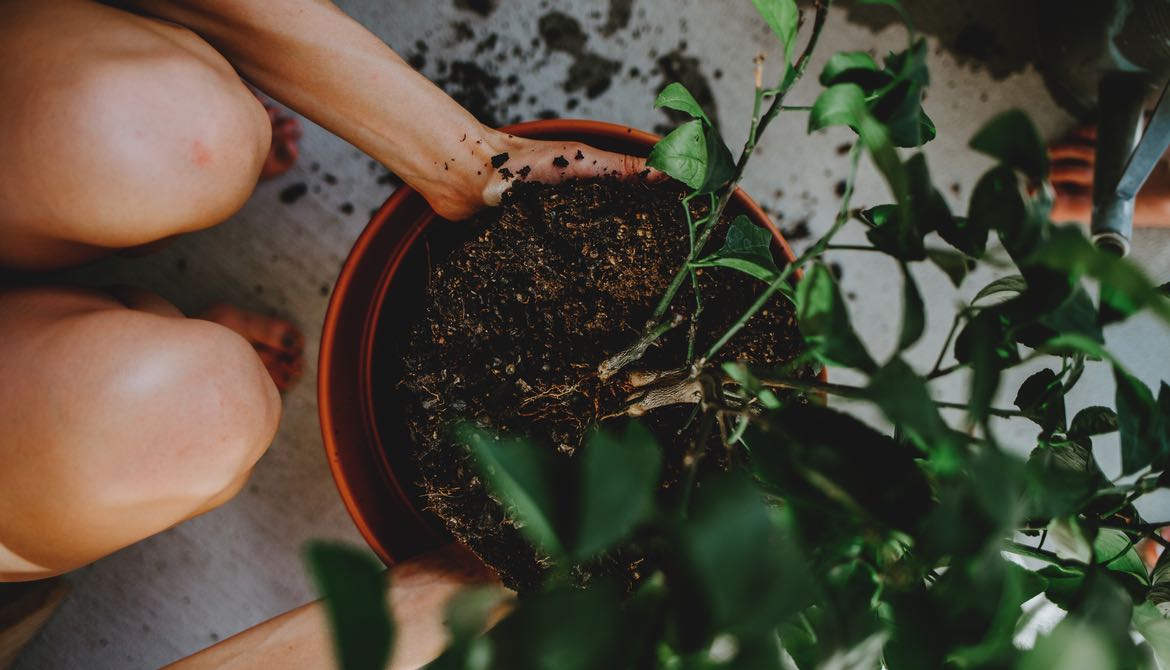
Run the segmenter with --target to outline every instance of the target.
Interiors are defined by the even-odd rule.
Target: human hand
[[[663,173],[647,168],[645,158],[604,151],[579,142],[533,140],[486,130],[483,139],[475,140],[474,160],[455,169],[449,162],[441,168],[446,178],[419,189],[437,213],[450,220],[463,220],[483,208],[498,205],[504,195],[514,184],[526,181],[533,182],[554,183],[575,178],[613,177],[621,179],[643,179],[649,182],[656,182],[667,178]]]
[[[1059,222],[1073,221],[1089,224],[1092,214],[1092,195],[1095,161],[1096,128],[1092,126],[1081,126],[1071,131],[1065,138],[1049,147],[1051,166],[1049,179],[1056,193],[1051,218]],[[1139,226],[1170,226],[1170,165],[1164,160],[1159,163],[1135,200],[1134,225]]]

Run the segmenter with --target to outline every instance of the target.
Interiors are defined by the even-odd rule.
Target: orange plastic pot
[[[341,497],[363,537],[386,564],[401,561],[451,541],[439,521],[423,510],[417,477],[409,458],[410,438],[398,409],[406,399],[398,397],[397,383],[401,376],[401,352],[411,325],[422,313],[428,263],[460,240],[467,228],[438,218],[419,194],[403,185],[382,205],[353,247],[336,282],[325,320],[320,349],[318,387],[320,419],[327,457]],[[532,139],[580,141],[604,150],[645,156],[659,137],[620,125],[585,120],[547,120],[517,124],[503,130]],[[790,247],[761,208],[740,189],[729,205],[731,213],[743,214],[771,230],[782,258],[795,260]]]

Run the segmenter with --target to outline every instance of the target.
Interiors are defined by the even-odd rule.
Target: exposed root
[[[665,406],[681,404],[696,404],[703,401],[703,386],[699,379],[684,379],[676,381],[656,386],[636,394],[628,398],[629,403],[620,414],[632,417],[642,416],[651,411]]]

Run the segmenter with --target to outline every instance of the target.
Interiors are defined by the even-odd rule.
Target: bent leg
[[[24,288],[0,292],[0,408],[0,461],[6,464],[0,471],[0,581],[41,578],[73,569],[219,505],[237,492],[272,439],[279,421],[280,401],[273,384],[249,342],[227,328],[209,321],[181,318],[164,303],[149,300],[134,310],[108,294],[69,288]]]
[[[6,158],[0,164],[0,265],[32,269],[58,267],[88,260],[114,249],[138,246],[219,223],[238,210],[253,190],[269,149],[273,131],[264,108],[220,54],[190,30],[85,0],[27,0],[0,4],[0,137]]]

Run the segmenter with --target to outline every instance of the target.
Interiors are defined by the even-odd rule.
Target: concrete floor
[[[337,495],[321,449],[315,399],[315,354],[328,296],[342,261],[370,213],[391,191],[380,165],[307,121],[301,160],[291,173],[261,186],[240,214],[213,230],[185,237],[157,256],[135,260],[113,259],[73,274],[84,283],[128,282],[151,288],[191,312],[220,299],[289,317],[305,330],[310,359],[305,380],[286,397],[281,432],[244,492],[226,506],[71,574],[74,594],[18,664],[17,668],[150,668],[165,664],[313,598],[300,561],[301,546],[312,537],[360,541]],[[510,0],[485,17],[467,8],[467,0],[348,1],[340,3],[348,12],[482,112],[503,121],[547,114],[600,119],[651,129],[667,121],[650,107],[666,70],[698,70],[719,100],[718,115],[732,147],[743,140],[750,102],[752,56],[761,48],[777,54],[768,34],[747,1],[636,0],[628,26],[620,20],[625,1]],[[1053,103],[1037,73],[1028,67],[997,80],[977,65],[935,48],[930,59],[934,82],[926,105],[942,136],[926,150],[937,179],[958,211],[988,163],[965,148],[972,133],[995,113],[1015,106],[1027,110],[1049,138],[1059,136],[1073,121]],[[807,219],[814,234],[827,229],[836,205],[834,186],[844,176],[845,160],[834,149],[849,136],[807,137],[802,114],[779,120],[757,154],[745,187],[788,225]],[[854,323],[874,342],[878,357],[891,350],[897,333],[899,281],[895,266],[875,254],[840,254],[846,291],[851,292]],[[1166,330],[1151,321],[1137,320],[1108,332],[1112,345],[1147,383],[1170,377]],[[955,303],[985,284],[987,276],[972,277],[958,293],[936,269],[924,267],[917,272],[932,316],[927,337],[910,355],[913,362],[927,367],[940,346]],[[891,27],[876,33],[833,11],[814,74],[828,53],[869,48],[879,54],[904,44],[904,31]],[[1170,232],[1139,231],[1135,245],[1137,259],[1160,281],[1170,280]],[[540,19],[555,10],[576,18],[588,36],[583,48],[569,51],[564,40],[548,46],[540,36]],[[604,91],[565,91],[568,69],[576,63],[605,70],[606,58],[620,71]],[[1110,400],[1113,386],[1106,370],[1091,370],[1073,401],[1079,406]],[[878,204],[889,200],[872,169],[867,169],[858,188],[857,204]],[[1026,452],[1035,436],[1027,426],[1002,427],[1002,436]],[[818,89],[814,76],[797,88],[792,103],[811,103]],[[1117,471],[1116,445],[1103,442],[1099,451],[1108,471]],[[282,190],[303,183],[309,192],[291,205],[281,202]],[[463,86],[468,68],[455,62],[477,62],[485,71],[469,78],[490,86]],[[954,385],[939,395],[959,396]]]

